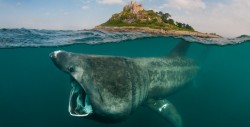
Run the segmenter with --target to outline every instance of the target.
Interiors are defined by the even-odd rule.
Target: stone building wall
[[[125,11],[129,11],[134,14],[136,14],[140,11],[145,9],[144,8],[142,5],[138,4],[135,2],[131,1],[131,3],[125,6],[123,10]]]

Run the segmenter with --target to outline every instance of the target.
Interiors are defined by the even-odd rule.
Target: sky
[[[122,11],[124,5],[130,2],[132,0],[0,0],[0,28],[28,28],[37,29],[70,30],[90,29],[106,21],[115,13]],[[145,10],[146,9],[171,13],[173,20],[189,24],[195,28],[195,30],[206,33],[216,33],[225,37],[236,37],[242,35],[250,35],[250,0],[133,0],[144,5]]]

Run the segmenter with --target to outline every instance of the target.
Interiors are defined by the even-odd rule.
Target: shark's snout
[[[55,51],[49,54],[50,57],[54,59],[57,58],[58,53],[63,52],[60,50],[56,51]]]
[[[78,117],[84,116],[88,116],[88,115],[93,113],[92,105],[91,105],[89,97],[85,91],[82,84],[81,80],[77,80],[82,73],[82,71],[78,71],[80,67],[79,66],[77,71],[76,67],[77,63],[79,63],[80,62],[76,60],[74,55],[71,53],[65,51],[59,50],[51,53],[49,55],[54,64],[62,71],[65,72],[70,75],[71,79],[72,89],[70,94],[69,107],[69,111],[72,116],[80,116]]]
[[[48,55],[52,58],[56,58],[56,54],[53,52]]]
[[[62,62],[64,61],[65,63],[65,55],[64,51],[60,50],[56,51],[55,51],[49,54],[49,56],[53,62],[60,70],[64,70],[64,64],[66,64]]]

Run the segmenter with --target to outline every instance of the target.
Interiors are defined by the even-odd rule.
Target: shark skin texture
[[[72,88],[70,95],[69,106],[69,113],[73,116],[84,117],[98,121],[110,123],[119,122],[129,117],[134,111],[141,106],[144,106],[148,108],[170,122],[176,127],[183,127],[182,118],[172,103],[165,98],[179,91],[192,82],[196,75],[199,68],[192,60],[184,56],[190,44],[189,42],[179,42],[166,57],[135,58],[112,56],[94,55],[73,53],[59,50],[51,53],[50,56],[56,67],[70,76]]]

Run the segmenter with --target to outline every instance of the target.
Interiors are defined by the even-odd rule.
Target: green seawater
[[[150,38],[125,41],[118,43],[110,43],[93,45],[83,44],[77,44],[61,47],[35,48],[22,48],[0,49],[0,127],[96,127],[125,127],[129,126],[133,127],[137,126],[150,127],[172,127],[169,123],[157,115],[145,108],[139,108],[133,115],[123,122],[114,124],[105,124],[82,118],[70,116],[68,112],[68,103],[71,86],[70,85],[69,76],[55,67],[49,57],[49,53],[58,50],[89,54],[110,55],[134,57],[157,57],[166,56],[169,52],[180,40],[171,38],[156,37],[158,38]],[[177,108],[183,119],[184,127],[249,127],[250,125],[250,45],[249,41],[241,44],[224,46],[206,45],[193,43],[188,51],[187,56],[195,60],[201,68],[196,79],[195,78],[194,84],[183,90],[168,98]]]

